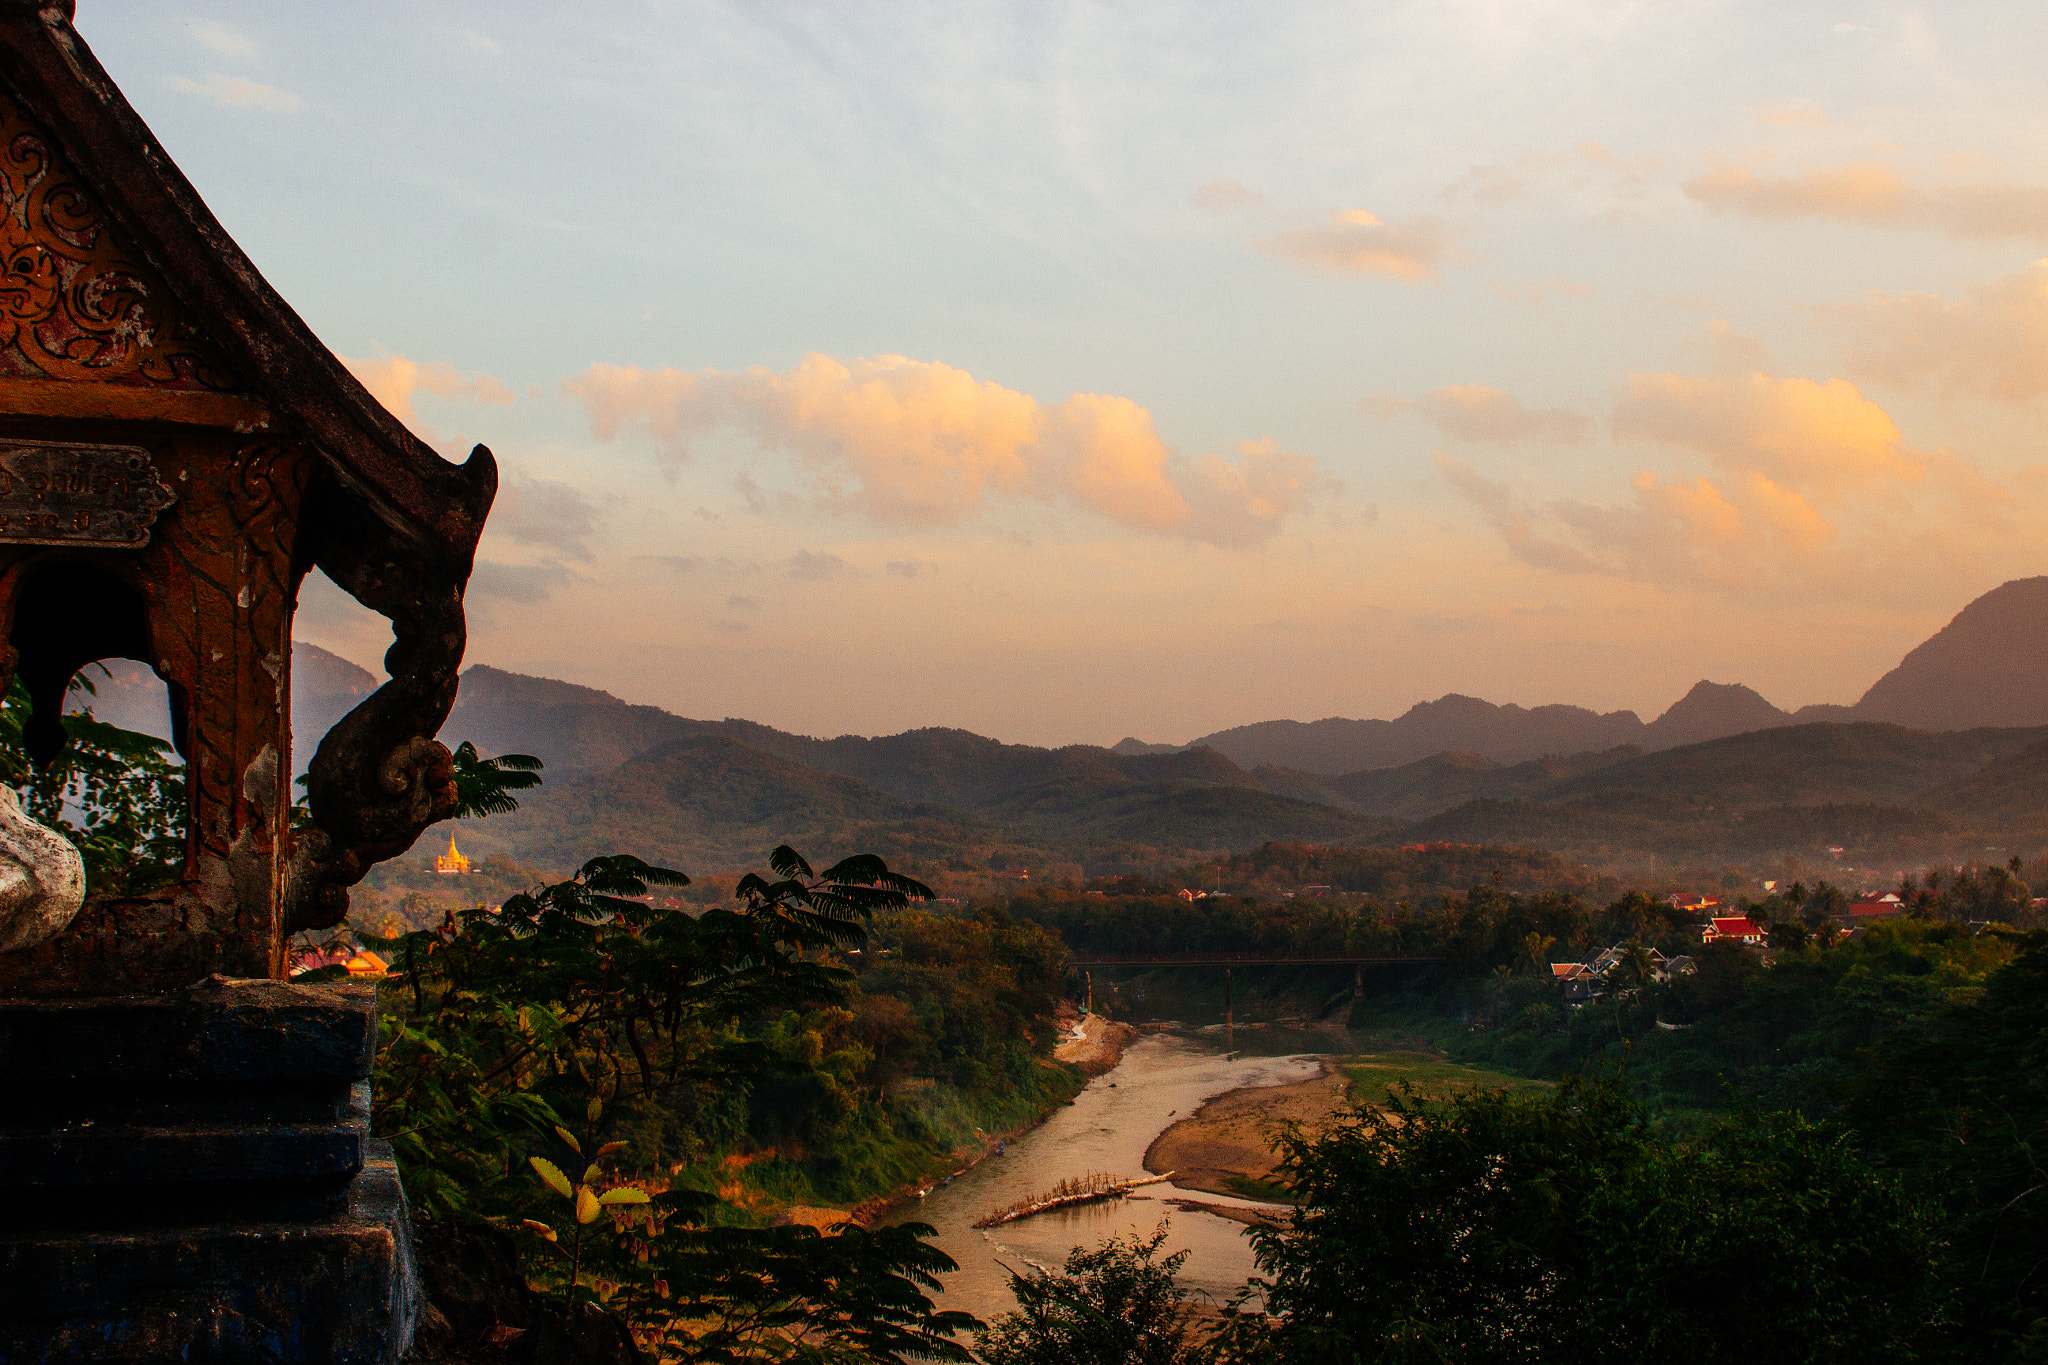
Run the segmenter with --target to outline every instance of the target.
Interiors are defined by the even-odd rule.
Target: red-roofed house
[[[1750,945],[1759,945],[1764,941],[1765,935],[1763,928],[1747,916],[1727,918],[1715,917],[1702,932],[1702,944],[1724,940],[1734,940]]]
[[[1847,909],[1847,918],[1854,923],[1867,922],[1873,919],[1899,916],[1905,912],[1905,905],[1895,897],[1886,897],[1880,899],[1852,902]]]

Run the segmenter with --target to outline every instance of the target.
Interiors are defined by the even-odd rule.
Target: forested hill
[[[786,838],[824,854],[866,847],[932,876],[986,880],[1025,867],[1040,877],[1149,871],[1249,850],[1274,841],[1369,847],[1421,843],[1520,844],[1618,869],[1765,863],[1786,855],[1875,866],[1979,855],[1987,845],[2031,853],[2048,835],[2048,728],[1928,733],[1872,723],[1787,725],[1646,754],[1632,745],[1505,764],[1475,753],[1444,752],[1404,765],[1329,776],[1270,764],[1248,770],[1209,748],[1126,754],[1088,745],[1045,749],[939,728],[879,737],[810,738],[741,720],[695,721],[586,688],[474,666],[442,738],[475,740],[486,752],[536,752],[548,765],[548,784],[519,811],[461,835],[473,852],[504,852],[532,865],[565,868],[600,845],[697,870],[746,865]]]

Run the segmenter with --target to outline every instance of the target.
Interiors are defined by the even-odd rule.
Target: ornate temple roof
[[[71,26],[71,4],[0,0],[0,106],[0,230],[12,237],[42,234],[50,263],[48,280],[6,281],[49,316],[40,350],[24,322],[0,369],[1,411],[32,411],[51,416],[133,416],[296,431],[319,449],[339,484],[382,522],[465,577],[497,486],[496,462],[481,445],[462,466],[445,461],[370,395],[266,281],[215,218]],[[78,273],[92,269],[110,282],[75,288]]]

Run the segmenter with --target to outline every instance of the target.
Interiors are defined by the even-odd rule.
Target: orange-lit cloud
[[[1893,295],[1873,292],[1866,303],[1829,310],[1855,337],[1848,367],[1854,372],[1876,382],[1905,385],[1930,383],[1952,392],[1964,392],[2014,402],[2030,402],[2048,394],[2048,260],[2038,261],[2018,272],[1987,284],[1971,286],[1961,299],[1931,294]]]
[[[1888,414],[1845,379],[1819,381],[1754,372],[1736,377],[1645,374],[1632,376],[1627,394],[1614,408],[1610,422],[1617,438],[1651,440],[1703,452],[1723,468],[1761,473],[1776,483],[1826,491],[1878,478],[1918,479],[1923,469],[1903,448],[1899,431]]]
[[[1446,228],[1439,219],[1423,216],[1388,224],[1366,209],[1334,212],[1328,224],[1296,228],[1259,244],[1259,249],[1304,269],[1325,273],[1385,275],[1409,283],[1441,277],[1441,266],[1451,255],[1453,243]]]
[[[1591,435],[1592,423],[1583,413],[1561,408],[1529,409],[1515,395],[1481,384],[1443,386],[1418,399],[1404,399],[1388,395],[1375,395],[1362,404],[1369,414],[1386,418],[1413,412],[1449,436],[1469,441],[1510,444],[1526,441],[1576,441]]]
[[[886,356],[844,362],[815,353],[784,374],[757,367],[742,372],[658,370],[598,365],[564,384],[564,391],[585,405],[594,435],[609,439],[634,428],[649,431],[670,461],[687,457],[693,441],[718,429],[733,431],[795,457],[816,495],[828,503],[856,508],[879,521],[913,525],[952,524],[976,514],[993,498],[1021,499],[1084,509],[1126,526],[1222,545],[1247,545],[1267,540],[1327,482],[1309,457],[1263,442],[1244,442],[1236,460],[1180,455],[1160,440],[1148,411],[1125,397],[1081,393],[1053,405],[944,364]]]
[[[1718,481],[1704,477],[1670,483],[1647,471],[1631,479],[1631,497],[1613,504],[1568,501],[1546,504],[1518,503],[1507,486],[1439,453],[1444,475],[1487,520],[1517,558],[1536,568],[1575,574],[1597,574],[1675,587],[1749,590],[1815,571],[1817,553],[1830,547],[1838,535],[1836,526],[1803,498],[1751,470]]]
[[[1706,457],[1717,473],[1668,478],[1646,469],[1632,478],[1627,496],[1614,501],[1518,502],[1504,485],[1440,455],[1444,475],[1526,564],[1554,571],[1603,574],[1677,588],[1702,586],[1738,592],[1808,589],[1824,582],[1838,590],[1884,558],[1886,536],[1878,531],[1903,509],[1906,488],[1938,481],[1942,501],[2001,507],[2003,501],[1972,468],[1952,455],[1910,450],[1888,413],[1845,379],[1821,380],[1756,372],[1694,376],[1667,373],[1635,375],[1610,413],[1609,426],[1621,442],[1648,442]]]
[[[511,390],[487,374],[465,375],[447,362],[417,362],[402,355],[367,359],[342,358],[343,363],[382,405],[424,439],[432,441],[431,428],[421,423],[412,401],[414,394],[424,392],[449,400],[467,399],[508,406],[514,399]]]
[[[1768,220],[1812,218],[1898,228],[1935,229],[1966,237],[2048,238],[2048,187],[1989,181],[1934,187],[1914,186],[1892,168],[1873,163],[1858,162],[1782,175],[1760,172],[1740,165],[1722,164],[1684,184],[1685,194],[1711,210],[1736,212]]]

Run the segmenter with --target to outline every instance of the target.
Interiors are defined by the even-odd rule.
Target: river
[[[1185,1195],[1169,1185],[1146,1186],[1127,1198],[1043,1214],[983,1232],[971,1225],[992,1211],[1072,1177],[1099,1171],[1140,1178],[1146,1149],[1160,1132],[1213,1096],[1241,1087],[1283,1084],[1310,1079],[1320,1071],[1316,1055],[1344,1050],[1341,1033],[1274,1028],[1237,1029],[1235,1051],[1227,1051],[1221,1030],[1148,1034],[1126,1049],[1118,1068],[1094,1080],[1067,1106],[972,1169],[895,1212],[889,1222],[924,1221],[937,1227],[936,1245],[956,1261],[960,1270],[945,1277],[939,1307],[969,1311],[986,1322],[1015,1307],[1004,1266],[1057,1268],[1075,1245],[1091,1247],[1110,1236],[1151,1232],[1163,1219],[1170,1224],[1165,1252],[1190,1251],[1180,1275],[1184,1283],[1223,1301],[1255,1272],[1245,1225],[1204,1213],[1174,1209],[1162,1200]],[[1251,1202],[1203,1193],[1190,1196],[1207,1202],[1255,1207]]]

